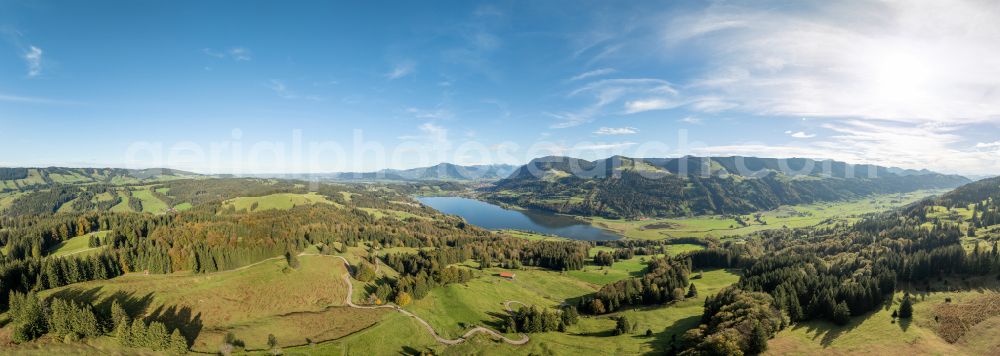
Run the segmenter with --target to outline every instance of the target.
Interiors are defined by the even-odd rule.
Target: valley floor
[[[778,209],[757,214],[740,215],[738,220],[733,216],[709,215],[684,218],[659,218],[631,220],[591,217],[583,218],[596,227],[607,229],[630,239],[654,240],[671,238],[694,237],[698,238],[711,237],[723,238],[741,236],[760,231],[787,227],[792,228],[818,227],[827,226],[840,222],[855,222],[858,216],[868,213],[879,212],[907,205],[925,198],[946,192],[946,190],[922,190],[909,193],[880,195],[842,202],[826,202],[802,205],[784,206]]]

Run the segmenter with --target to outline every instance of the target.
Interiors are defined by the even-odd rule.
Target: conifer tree
[[[911,318],[913,310],[911,299],[909,293],[906,293],[903,298],[903,299],[899,308],[899,317],[906,319]]]

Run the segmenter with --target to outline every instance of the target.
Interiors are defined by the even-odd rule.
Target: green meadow
[[[89,239],[91,235],[102,239],[108,235],[110,231],[100,231],[95,233],[77,236],[61,242],[48,251],[48,255],[56,257],[72,256],[81,257],[97,253],[104,247],[89,247]]]
[[[56,296],[94,303],[100,307],[107,307],[112,300],[117,300],[134,316],[139,315],[162,321],[170,328],[180,324],[182,333],[193,340],[192,351],[215,353],[227,332],[232,332],[247,345],[247,349],[266,350],[267,334],[274,334],[284,348],[340,338],[373,325],[383,318],[384,310],[363,310],[343,307],[346,289],[341,278],[345,270],[339,259],[323,256],[300,256],[301,267],[290,270],[282,257],[235,270],[205,274],[176,273],[168,275],[156,275],[130,274],[108,280],[79,283],[42,292],[42,296]],[[85,340],[76,346],[81,353],[99,353],[103,350],[114,350],[116,345],[108,345],[103,338]],[[15,348],[10,351],[31,351]]]
[[[383,321],[375,326],[335,341],[306,346],[285,349],[286,354],[325,355],[417,353],[427,351],[442,355],[547,354],[555,355],[663,353],[669,346],[671,335],[681,333],[698,324],[702,311],[702,296],[712,294],[736,281],[739,275],[725,270],[705,271],[703,278],[692,281],[701,293],[698,297],[667,305],[630,310],[622,313],[638,323],[637,333],[617,336],[611,334],[617,314],[598,317],[582,317],[577,325],[571,326],[565,333],[553,332],[531,334],[528,344],[517,346],[499,342],[480,334],[458,345],[446,346],[436,342],[422,326],[412,319],[395,313],[385,315]],[[454,337],[474,326],[496,327],[497,315],[503,314],[503,301],[515,300],[540,306],[555,307],[566,300],[593,292],[598,286],[555,272],[533,269],[516,271],[515,280],[509,281],[495,276],[501,269],[487,269],[475,279],[465,284],[436,288],[425,298],[405,308],[425,319],[447,337]],[[655,332],[653,337],[643,336],[647,328]],[[507,335],[516,339],[520,335]]]
[[[233,207],[237,211],[249,211],[280,210],[287,210],[299,205],[322,204],[331,204],[338,205],[334,202],[329,200],[325,197],[315,193],[298,194],[294,193],[280,193],[257,197],[239,197],[223,202],[223,208]]]
[[[994,354],[1000,345],[1000,315],[987,316],[981,323],[962,325],[966,333],[953,344],[943,339],[939,331],[943,324],[942,306],[956,306],[960,308],[976,299],[992,295],[995,299],[997,291],[997,282],[993,276],[979,278],[969,285],[986,285],[979,288],[963,288],[959,291],[945,291],[952,287],[937,281],[932,285],[936,291],[930,292],[909,288],[914,301],[913,317],[909,320],[892,318],[892,312],[898,309],[904,292],[897,292],[891,305],[887,305],[874,312],[853,319],[845,326],[838,326],[825,321],[811,321],[794,325],[780,332],[768,343],[770,355],[836,355],[859,354],[932,355],[979,355]],[[947,280],[951,285],[957,287],[965,284],[960,280]]]

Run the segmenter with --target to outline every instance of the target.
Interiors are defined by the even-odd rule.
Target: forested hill
[[[949,207],[967,207],[974,204],[980,204],[988,202],[1000,202],[1000,177],[994,177],[980,180],[960,187],[936,199],[937,205]]]
[[[50,167],[46,168],[0,168],[0,193],[6,192],[32,190],[58,184],[77,184],[100,183],[120,184],[139,183],[145,181],[155,181],[198,177],[200,175],[194,173],[170,169],[144,169],[138,170],[110,168],[75,168]]]
[[[941,196],[921,201],[911,205],[904,210],[906,215],[924,222],[931,222],[935,224],[952,223],[963,227],[963,231],[970,237],[976,236],[982,228],[991,227],[988,232],[993,233],[1000,231],[998,228],[992,226],[1000,224],[1000,176],[981,180],[962,186]]]
[[[509,204],[575,214],[631,218],[740,213],[772,209],[784,205],[848,199],[874,194],[909,192],[914,190],[952,188],[968,183],[968,179],[960,176],[869,165],[852,165],[841,162],[803,159],[781,159],[746,157],[687,157],[671,159],[638,159],[616,156],[603,160],[589,161],[566,157],[546,157],[537,159],[517,169],[509,178],[498,181],[485,195],[487,199]]]

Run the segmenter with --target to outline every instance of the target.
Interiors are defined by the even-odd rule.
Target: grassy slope
[[[167,204],[153,195],[149,189],[144,189],[132,191],[133,197],[140,199],[142,203],[143,212],[158,214],[166,212],[168,208]]]
[[[267,210],[288,210],[297,205],[305,205],[321,203],[328,204],[337,204],[334,202],[330,201],[324,197],[315,193],[302,194],[286,193],[281,193],[258,197],[239,197],[225,201],[222,207],[227,208],[232,205],[238,211],[249,211],[254,203],[258,204],[257,211]]]
[[[119,191],[115,193],[120,197],[121,197],[121,201],[116,205],[111,208],[111,211],[116,212],[127,212],[131,210],[128,204],[128,198],[129,200],[128,192],[123,191]]]
[[[615,322],[608,317],[585,318],[566,333],[535,334],[527,346],[499,344],[479,335],[463,345],[447,347],[434,341],[424,328],[411,319],[390,311],[363,311],[338,307],[343,297],[344,288],[338,276],[343,273],[343,266],[330,257],[302,256],[302,269],[285,274],[283,260],[272,260],[241,270],[204,275],[180,273],[172,275],[130,275],[107,281],[83,283],[44,292],[100,302],[115,298],[131,301],[125,305],[134,313],[161,314],[162,309],[183,310],[171,318],[199,325],[194,350],[214,353],[226,332],[232,331],[252,349],[263,348],[267,334],[275,334],[288,354],[384,354],[428,350],[441,354],[557,353],[564,354],[625,352],[638,353],[663,350],[671,332],[680,332],[694,325],[701,313],[701,297],[670,305],[625,312],[644,329],[652,329],[657,335],[651,338],[635,335],[609,336]],[[495,276],[501,269],[492,268],[478,273],[478,277],[469,283],[435,288],[427,298],[415,302],[406,308],[428,320],[443,336],[456,337],[474,324],[495,327],[496,313],[503,313],[502,301],[513,300],[552,308],[567,300],[591,293],[600,287],[569,274],[535,269],[517,271],[516,281],[508,281]],[[40,345],[69,353],[100,354],[123,352],[111,339],[104,337],[70,345],[34,343],[11,350],[18,352],[40,352]],[[693,281],[704,296],[736,281],[736,275],[722,270],[706,272],[704,278]],[[350,248],[347,257],[355,263],[365,252],[363,248]],[[622,269],[638,267],[637,260],[620,262]],[[306,346],[306,338],[316,341],[333,340]],[[396,273],[382,265],[383,275]],[[354,281],[357,289],[363,288],[365,284]]]
[[[989,276],[980,278],[989,288],[953,292],[913,292],[915,297],[913,320],[893,323],[891,316],[893,310],[898,309],[902,294],[897,292],[892,306],[852,319],[848,325],[841,327],[820,320],[794,326],[781,332],[769,342],[769,354],[815,355],[820,354],[840,355],[844,354],[975,355],[995,353],[1000,344],[1000,328],[990,327],[1000,324],[1000,317],[994,317],[979,325],[970,328],[965,337],[954,344],[950,344],[935,333],[934,309],[938,305],[945,302],[945,298],[952,298],[953,304],[979,297],[984,293],[997,293],[995,278]],[[950,281],[954,285],[960,285],[960,281]]]
[[[1,195],[0,196],[0,212],[8,208],[13,202],[15,200],[19,197],[25,193],[6,193]]]
[[[543,354],[566,355],[597,354],[635,354],[661,352],[666,348],[672,333],[680,333],[698,323],[702,310],[702,296],[670,305],[625,312],[629,317],[639,323],[639,333],[632,335],[612,336],[610,332],[616,323],[609,316],[581,318],[581,322],[564,333],[553,332],[530,335],[531,341],[522,347],[495,342],[484,336],[476,336],[465,343],[453,346],[444,346],[431,339],[428,333],[413,320],[394,313],[386,316],[383,322],[374,327],[336,341],[312,346],[286,349],[286,354],[338,355],[343,354],[394,354],[429,350],[442,355],[495,354]],[[459,323],[491,326],[497,318],[483,311],[502,313],[502,302],[507,300],[536,301],[541,305],[553,306],[565,299],[579,296],[593,291],[598,287],[555,272],[539,270],[517,271],[516,281],[505,281],[493,276],[500,269],[489,269],[483,275],[466,284],[434,289],[429,296],[406,308],[424,318],[447,336],[457,334],[464,330]],[[736,281],[738,276],[725,270],[705,271],[704,278],[693,281],[704,296],[711,294]],[[648,338],[640,335],[648,328],[656,334]]]
[[[91,248],[88,246],[90,234],[74,237],[60,243],[52,248],[48,253],[50,256],[59,257],[71,255],[79,257],[86,256],[100,251],[101,247]],[[93,234],[102,238],[107,235],[110,231],[100,231]]]
[[[331,257],[303,256],[301,269],[284,272],[286,263],[281,259],[271,260],[244,269],[203,275],[180,273],[169,275],[128,275],[110,280],[81,283],[44,292],[43,295],[56,295],[103,303],[112,298],[125,301],[124,305],[134,314],[153,315],[167,315],[156,319],[175,320],[190,325],[184,329],[187,335],[196,337],[193,348],[201,351],[214,352],[227,331],[231,330],[252,349],[265,347],[268,333],[275,334],[282,345],[289,346],[307,344],[306,337],[315,341],[337,338],[372,325],[384,311],[350,310],[340,307],[346,291],[340,277],[344,272],[343,265]]]
[[[567,240],[566,238],[558,236],[541,234],[529,231],[512,230],[506,229],[508,230],[500,230],[496,232],[503,234],[507,236],[525,239],[530,240],[548,240],[552,241],[563,240]]]
[[[400,220],[404,220],[408,218],[429,219],[426,217],[420,216],[407,212],[395,210],[387,209],[363,208],[358,208],[370,214],[377,219],[381,219],[385,217],[391,217]]]
[[[580,270],[568,271],[567,275],[585,282],[597,285],[603,285],[626,278],[641,276],[646,267],[646,262],[651,256],[637,256],[632,259],[617,261],[611,267],[588,265]]]

